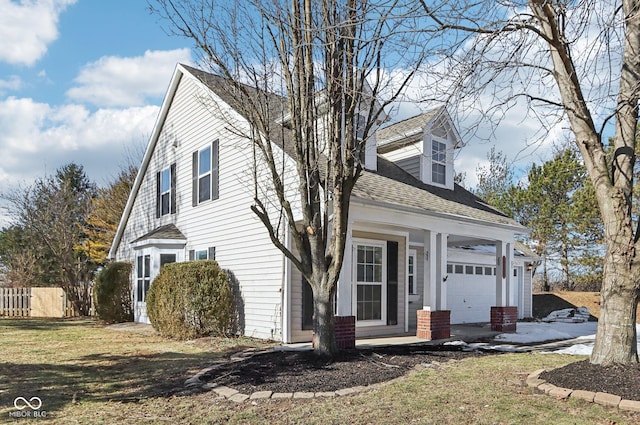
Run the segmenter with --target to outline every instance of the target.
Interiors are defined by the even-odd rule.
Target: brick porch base
[[[425,310],[417,310],[417,338],[429,340],[433,340],[450,338],[451,327],[450,324],[450,311],[448,310],[435,311]]]
[[[499,332],[516,332],[516,327],[518,312],[517,307],[513,306],[507,307],[503,307],[491,306],[491,327],[492,331]]]
[[[337,349],[355,349],[355,342],[356,338],[355,333],[355,316],[334,316],[334,330]]]

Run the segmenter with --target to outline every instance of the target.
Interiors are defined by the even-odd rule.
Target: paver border
[[[608,393],[577,390],[559,387],[549,383],[545,380],[540,378],[541,374],[547,370],[539,369],[528,375],[526,381],[528,387],[531,387],[540,392],[542,392],[559,400],[566,400],[570,398],[574,398],[608,407],[615,407],[621,410],[637,412],[640,412],[640,401],[622,399],[622,397]]]
[[[409,374],[414,373],[427,368],[439,367],[442,363],[436,362],[432,364],[418,364],[414,368],[407,371],[404,375],[387,381],[376,383],[366,386],[358,386],[339,389],[335,391],[307,392],[283,392],[257,391],[250,394],[244,394],[232,388],[220,385],[214,382],[208,382],[202,379],[209,376],[220,366],[229,362],[235,362],[242,361],[257,355],[278,350],[271,348],[265,349],[249,349],[232,355],[228,361],[222,361],[203,369],[193,376],[184,381],[183,388],[177,389],[177,392],[208,392],[212,391],[221,399],[239,403],[247,401],[254,402],[257,400],[282,400],[343,397],[374,390],[381,386],[396,382],[406,378]],[[454,362],[457,360],[453,359],[448,362]]]

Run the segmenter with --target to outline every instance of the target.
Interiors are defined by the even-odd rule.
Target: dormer
[[[377,132],[377,152],[385,158],[393,162],[424,183],[453,190],[455,173],[453,167],[454,151],[462,146],[462,141],[446,109],[442,107],[415,116],[390,125]]]

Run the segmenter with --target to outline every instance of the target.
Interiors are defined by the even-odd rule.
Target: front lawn
[[[552,423],[557,424],[623,424],[640,422],[640,415],[618,411],[576,400],[558,401],[530,390],[524,383],[527,373],[541,368],[553,368],[580,359],[572,356],[532,354],[512,354],[471,358],[424,370],[370,392],[332,399],[292,400],[260,400],[239,404],[219,400],[214,393],[165,397],[170,390],[181,385],[186,378],[228,353],[263,343],[248,339],[204,339],[186,342],[169,341],[150,332],[102,327],[89,320],[28,320],[0,319],[0,423],[10,422],[16,409],[13,404],[16,397],[40,397],[46,416],[43,423],[58,424],[216,423],[277,424],[281,423],[354,424],[445,424],[449,423],[506,424]]]

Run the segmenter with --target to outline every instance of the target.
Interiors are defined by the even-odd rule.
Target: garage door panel
[[[490,320],[490,307],[495,304],[495,276],[468,274],[449,274],[447,281],[447,302],[448,308],[451,312],[451,324],[487,322]]]

